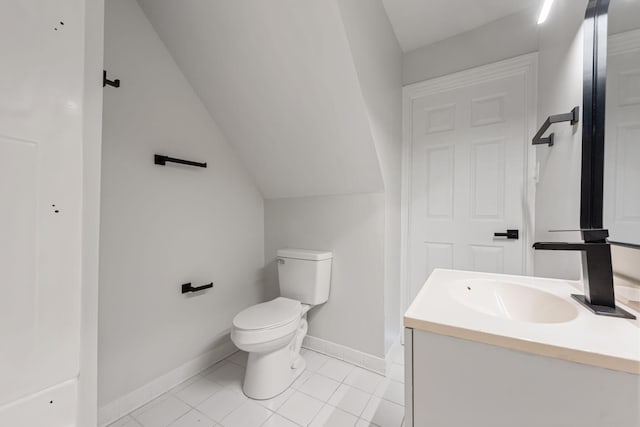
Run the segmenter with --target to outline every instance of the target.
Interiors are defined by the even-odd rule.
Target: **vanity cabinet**
[[[411,328],[405,328],[405,398],[406,406],[405,427],[640,427],[640,379],[637,375],[541,356]]]
[[[435,269],[405,314],[405,427],[640,427],[640,321],[594,315],[571,298],[580,283],[562,280]]]

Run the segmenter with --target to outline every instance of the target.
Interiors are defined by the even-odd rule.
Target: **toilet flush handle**
[[[277,258],[277,262],[280,264],[285,264],[285,260],[281,258]]]

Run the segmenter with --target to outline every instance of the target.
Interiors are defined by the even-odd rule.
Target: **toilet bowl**
[[[305,369],[305,362],[299,353],[308,328],[306,314],[314,306],[326,302],[329,295],[330,277],[332,254],[328,252],[294,249],[278,250],[278,272],[281,297],[246,308],[235,316],[231,333],[231,339],[238,348],[249,353],[243,386],[244,393],[249,397],[255,399],[270,399],[285,391]]]
[[[280,297],[273,300],[250,307],[242,311],[234,318],[231,339],[238,348],[249,353],[243,388],[244,394],[254,399],[269,399],[281,393],[298,377],[305,367],[304,359],[300,358],[300,348],[307,329],[306,313],[310,307],[297,301],[286,298]]]

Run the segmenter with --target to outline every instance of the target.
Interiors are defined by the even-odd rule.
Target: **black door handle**
[[[508,239],[515,239],[515,240],[519,239],[519,230],[515,229],[508,229],[506,233],[494,233],[494,237],[505,237]]]

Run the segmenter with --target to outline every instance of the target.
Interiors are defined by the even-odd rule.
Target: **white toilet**
[[[297,249],[282,249],[277,251],[277,261],[280,296],[270,301],[252,306],[238,313],[233,320],[231,339],[238,348],[249,353],[243,388],[244,393],[249,397],[255,399],[269,399],[283,392],[305,368],[305,362],[299,352],[308,328],[306,314],[313,306],[322,304],[329,299],[332,253],[328,252]]]

